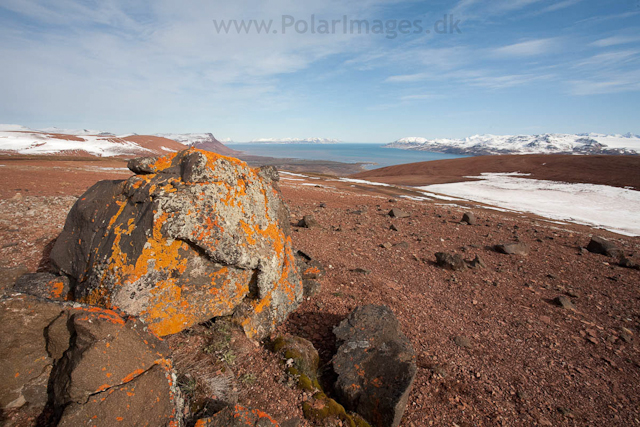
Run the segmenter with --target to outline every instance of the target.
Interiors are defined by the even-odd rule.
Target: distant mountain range
[[[467,155],[523,154],[640,154],[640,136],[628,133],[624,135],[609,135],[593,133],[583,134],[552,134],[530,135],[477,135],[461,139],[432,139],[417,137],[403,138],[388,144],[384,147]]]
[[[230,148],[226,146],[220,141],[215,138],[213,134],[209,133],[190,133],[186,134],[157,134],[157,136],[173,140],[187,146],[214,152],[226,156],[236,156],[242,153],[241,152]],[[223,142],[234,142],[227,139]]]
[[[278,144],[333,144],[343,142],[337,139],[317,138],[279,138],[261,138],[250,141],[250,143]]]
[[[172,140],[156,136],[142,135],[126,135],[118,136],[107,132],[88,130],[69,130],[54,128],[36,130],[18,125],[0,125],[0,153],[30,155],[55,155],[109,157],[122,157],[126,158],[161,155],[185,149],[184,145]]]

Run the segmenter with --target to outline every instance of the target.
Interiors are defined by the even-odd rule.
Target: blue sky
[[[436,1],[369,0],[312,1],[286,0],[265,1],[69,0],[3,0],[0,4],[0,122],[37,127],[92,128],[120,133],[211,132],[219,137],[243,141],[264,137],[327,137],[352,142],[389,142],[405,136],[462,137],[477,134],[527,134],[553,132],[640,133],[640,0],[470,0]],[[390,27],[404,19],[413,23],[409,35],[343,33],[339,24],[335,34],[302,33],[313,14],[316,25],[323,20],[367,20],[371,29],[377,20]],[[217,33],[213,20],[273,21],[270,33]],[[459,31],[435,33],[433,26],[447,14],[447,22],[458,21]],[[417,32],[415,21],[419,20],[423,31]]]

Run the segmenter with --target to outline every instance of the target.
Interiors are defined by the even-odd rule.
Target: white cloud
[[[542,55],[550,52],[557,48],[559,44],[558,39],[552,38],[548,38],[546,39],[540,39],[527,41],[513,44],[494,49],[492,53],[497,56],[518,56],[522,57]]]
[[[607,47],[637,42],[640,41],[640,37],[636,36],[614,36],[610,37],[604,38],[591,43],[591,45],[599,47]]]

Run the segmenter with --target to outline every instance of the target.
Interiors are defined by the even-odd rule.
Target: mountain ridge
[[[640,136],[629,133],[622,135],[618,134],[612,135],[593,133],[569,134],[554,134],[548,133],[536,135],[476,135],[461,139],[446,138],[432,139],[420,137],[405,137],[384,146],[388,148],[397,148],[411,150],[440,152],[452,154],[481,155],[512,154],[640,154]]]

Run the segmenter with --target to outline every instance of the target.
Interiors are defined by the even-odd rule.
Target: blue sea
[[[383,148],[383,144],[361,143],[315,144],[272,144],[240,143],[232,144],[226,143],[228,147],[252,155],[282,158],[291,158],[309,160],[326,160],[350,163],[370,163],[365,168],[372,169],[402,164],[436,160],[458,158],[467,156],[420,151],[405,150],[392,148]]]

